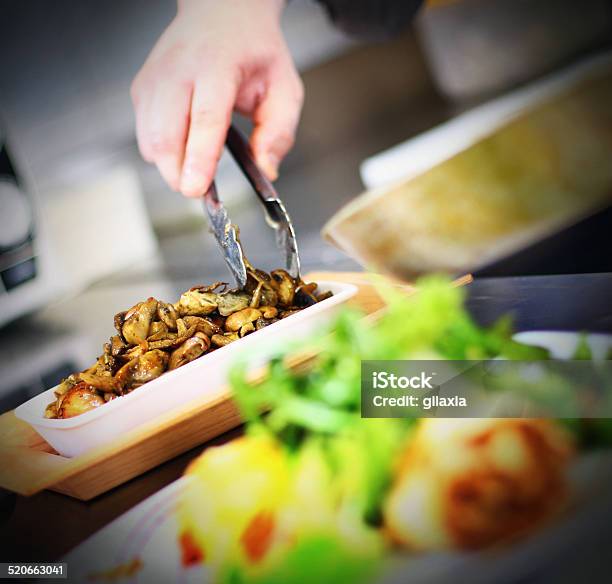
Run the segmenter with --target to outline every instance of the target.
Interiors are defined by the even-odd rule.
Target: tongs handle
[[[246,139],[239,130],[230,124],[226,139],[226,145],[243,173],[262,202],[278,199],[278,195],[274,187],[267,177],[263,174],[255,162],[253,153],[249,144]]]
[[[267,223],[276,231],[276,240],[278,247],[284,251],[287,271],[295,278],[300,278],[300,264],[296,238],[291,220],[283,203],[279,197],[273,185],[261,171],[255,162],[252,151],[247,141],[238,129],[231,125],[228,130],[226,141],[226,145],[263,205]]]

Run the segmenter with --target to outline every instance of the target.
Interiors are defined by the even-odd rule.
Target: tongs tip
[[[272,185],[256,165],[247,142],[237,129],[230,125],[226,141],[228,148],[251,185],[254,189],[265,210],[267,224],[276,231],[276,245],[284,252],[287,272],[294,278],[300,278],[300,262],[294,228],[286,208]],[[223,251],[224,258],[239,287],[244,289],[247,279],[247,272],[244,254],[239,239],[238,228],[232,223],[219,199],[214,182],[204,197],[205,206],[216,238]]]

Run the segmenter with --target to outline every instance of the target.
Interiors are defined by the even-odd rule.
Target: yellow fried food
[[[425,419],[420,422],[415,438],[410,444],[400,465],[396,478],[384,507],[385,526],[392,539],[405,546],[425,550],[435,550],[447,548],[477,549],[511,539],[528,532],[562,508],[566,493],[565,470],[572,451],[572,444],[567,434],[552,421],[532,419]]]
[[[382,540],[376,530],[364,526],[354,498],[346,496],[346,489],[334,479],[333,472],[319,445],[314,443],[304,444],[298,453],[289,453],[273,438],[266,435],[254,435],[244,437],[219,447],[210,448],[191,464],[186,473],[189,482],[181,496],[178,512],[179,538],[184,565],[203,563],[215,575],[229,565],[240,568],[243,574],[263,579],[281,562],[289,550],[310,536],[329,536],[331,540],[344,542],[360,555],[367,556],[380,552]]]
[[[279,528],[278,513],[287,493],[289,475],[284,453],[275,442],[264,437],[245,437],[219,447],[210,448],[190,465],[186,474],[190,479],[182,496],[178,513],[184,562],[187,555],[197,556],[213,569],[218,569],[230,560],[247,565],[255,565],[263,562],[275,543],[284,538]]]

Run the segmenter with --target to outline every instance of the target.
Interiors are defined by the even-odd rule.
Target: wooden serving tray
[[[32,495],[46,488],[83,500],[89,500],[174,457],[240,425],[241,421],[228,389],[219,397],[204,396],[171,411],[121,436],[106,445],[74,458],[63,457],[56,452],[26,423],[16,418],[12,410],[0,416],[0,487],[25,495]],[[371,314],[383,308],[385,304],[376,290],[371,276],[358,272],[335,273],[331,272],[316,272],[307,275],[306,280],[322,280],[352,283],[358,286],[359,292],[349,303]],[[396,284],[408,293],[414,292],[413,286]],[[455,282],[459,285],[470,282],[469,276]],[[301,364],[298,358],[295,365]]]

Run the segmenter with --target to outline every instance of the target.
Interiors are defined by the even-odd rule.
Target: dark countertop
[[[503,314],[512,314],[517,331],[538,330],[558,330],[599,332],[612,333],[612,272],[591,274],[509,277],[476,279],[469,288],[468,308],[474,317],[480,324],[489,325]]]

